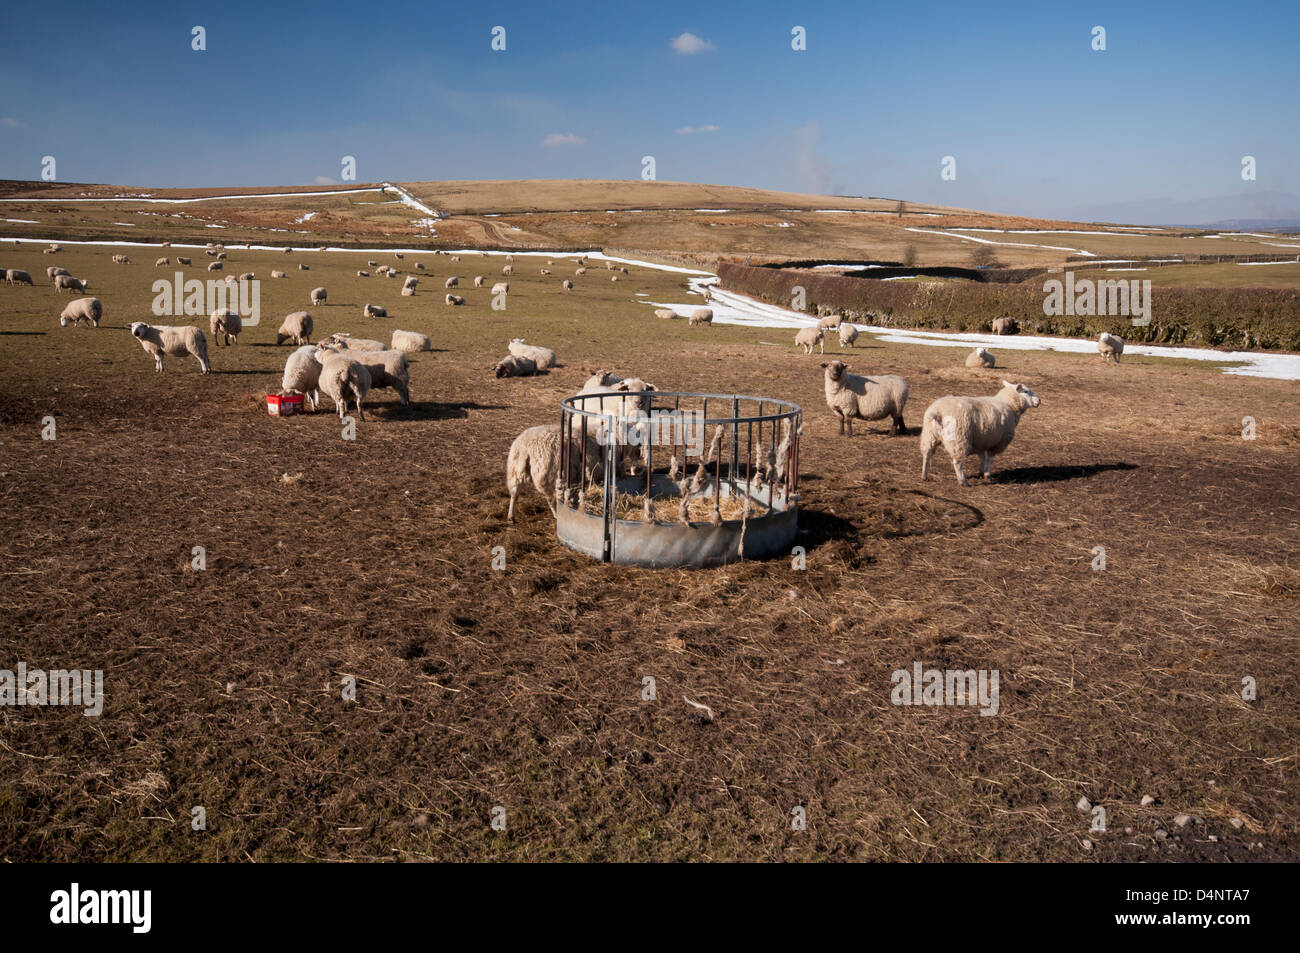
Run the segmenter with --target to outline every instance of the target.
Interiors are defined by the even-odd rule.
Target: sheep
[[[453,262],[460,262],[462,258],[458,255],[452,255],[449,259]]]
[[[1015,333],[1018,329],[1016,321],[1007,315],[994,320],[992,324],[993,333],[999,335]]]
[[[271,270],[271,279],[283,279],[287,277],[286,273],[281,270]]]
[[[504,294],[508,294],[509,290],[509,282],[497,282],[492,287],[491,292],[493,295]]]
[[[191,326],[152,326],[142,322],[133,322],[129,328],[132,335],[139,340],[143,349],[154,357],[156,372],[162,372],[164,356],[182,356],[190,353],[199,361],[203,375],[210,372],[207,350],[206,339],[201,329]]]
[[[84,297],[72,301],[61,311],[60,322],[64,327],[69,323],[75,326],[84,320],[92,327],[97,327],[103,313],[102,305],[99,299],[92,297]]]
[[[852,419],[871,421],[892,417],[892,434],[897,435],[906,433],[903,414],[909,391],[908,384],[902,377],[887,375],[869,377],[847,373],[848,366],[838,360],[822,364],[825,369],[825,395],[828,407],[839,417],[840,435],[852,436]]]
[[[338,332],[318,342],[321,347],[342,347],[347,350],[354,351],[381,351],[386,349],[385,345],[379,340],[355,338],[346,333]]]
[[[1100,332],[1098,340],[1098,350],[1104,362],[1111,358],[1117,365],[1124,350],[1124,340],[1106,332]]]
[[[795,336],[795,346],[803,347],[806,354],[810,355],[814,346],[819,346],[821,353],[824,353],[824,335],[822,329],[818,327],[803,327]]]
[[[618,275],[616,274],[611,276],[611,282],[617,282],[620,280]]]
[[[688,322],[692,326],[703,324],[711,325],[713,318],[713,313],[712,309],[706,308],[700,308],[692,311]]]
[[[316,346],[304,345],[290,354],[286,362],[282,379],[281,392],[302,394],[310,404],[313,411],[317,409],[320,392],[319,380],[321,368],[321,358]]]
[[[507,355],[492,368],[496,378],[534,376],[537,372],[535,361],[513,355]]]
[[[587,269],[584,267],[580,267],[575,270],[575,276],[583,276],[587,273]]]
[[[327,301],[327,290],[323,287],[313,288],[310,294],[311,303],[313,306],[322,305]]]
[[[838,314],[833,314],[820,319],[817,326],[824,330],[835,330],[842,324],[842,316]]]
[[[227,260],[227,256],[225,252],[219,252],[216,256],[218,260],[223,261]]]
[[[5,277],[8,284],[13,285],[18,283],[22,283],[35,286],[31,277],[26,271],[19,269],[8,269],[5,273]]]
[[[463,305],[465,301],[464,297],[451,294],[447,294],[445,297],[445,304],[453,306]]]
[[[304,310],[287,315],[277,333],[276,338],[277,347],[291,338],[296,345],[310,344],[313,327],[312,315]]]
[[[407,297],[415,295],[415,286],[403,286],[400,292],[401,296],[405,296]]]
[[[211,246],[205,247],[205,254],[210,257],[216,257],[217,251]]]
[[[925,412],[921,435],[922,480],[928,480],[929,462],[936,447],[942,444],[950,456],[959,484],[965,487],[968,482],[962,466],[966,457],[974,453],[979,456],[980,470],[986,480],[991,478],[992,457],[1004,451],[1013,438],[1020,418],[1026,410],[1040,406],[1040,398],[1022,384],[1003,381],[1003,388],[994,397],[973,397],[947,396],[934,401]]]
[[[541,268],[539,273],[543,276],[548,276],[551,274],[551,270],[546,268]]]
[[[378,267],[378,262],[375,260],[368,260],[367,263],[368,267],[374,268]]]
[[[653,314],[657,317],[663,319],[674,319],[678,317],[675,311],[671,309],[655,309]]]
[[[415,276],[407,276],[403,284],[404,288],[408,287],[413,289],[417,287],[419,283],[419,278]]]
[[[69,275],[72,273],[65,268],[57,266],[48,266],[46,269],[47,277],[52,283],[58,275]]]
[[[839,344],[841,348],[854,346],[859,334],[858,329],[853,324],[847,323],[841,323],[838,328],[838,332]]]
[[[214,261],[207,266],[207,271],[212,272],[223,271],[223,263],[220,261]]]
[[[607,270],[614,270],[615,266],[613,260],[607,260],[605,262]]]
[[[513,274],[513,266],[508,264],[503,267],[502,272],[503,275],[509,276]]]
[[[340,420],[344,419],[348,402],[353,401],[360,419],[364,421],[363,402],[371,386],[370,373],[364,365],[344,354],[332,354],[322,361],[319,382],[320,389],[333,400]]]
[[[216,345],[237,343],[238,336],[242,329],[242,319],[237,312],[229,310],[215,310],[210,317],[210,332]]]
[[[56,292],[61,294],[63,290],[87,291],[89,282],[82,279],[78,279],[69,275],[57,275],[54,280],[54,285]]]
[[[185,257],[177,256],[175,260],[178,264],[186,266],[192,266],[192,257]]]
[[[225,284],[232,285],[236,283],[237,279],[235,275],[228,275],[224,278]]]
[[[444,284],[444,288],[448,290],[454,288],[458,287],[458,277],[452,276],[447,278]]]
[[[481,288],[485,281],[485,276],[481,275],[476,275],[473,282],[475,288]]]
[[[592,437],[588,437],[585,455],[578,438],[570,437],[568,451],[568,473],[566,482],[560,480],[564,454],[561,427],[557,424],[530,427],[519,434],[512,443],[508,456],[506,470],[507,488],[510,495],[507,520],[513,523],[517,498],[520,490],[530,482],[538,492],[546,498],[552,514],[558,516],[557,501],[564,485],[589,483],[601,479],[601,449]],[[584,455],[587,472],[585,482],[583,476]]]
[[[370,277],[369,272],[364,270],[359,270],[356,272],[356,276],[362,278],[366,278]]]
[[[394,252],[394,257],[399,260],[402,260],[404,257],[403,253],[398,252]]]
[[[160,267],[165,267],[171,265],[171,259],[167,257],[160,257],[155,262],[155,268]]]
[[[965,360],[965,366],[971,368],[993,368],[996,362],[993,354],[984,348],[976,348],[969,354]]]
[[[392,334],[391,343],[391,349],[410,353],[432,350],[430,337],[420,333],[395,329]]]
[[[291,254],[294,248],[290,247],[285,247],[283,250],[283,254]]]
[[[417,261],[414,264],[415,269],[423,271],[425,267],[423,263]]]
[[[111,259],[114,264],[132,264],[128,256],[120,254],[115,254]]]
[[[251,272],[246,272],[248,273],[243,273],[238,276],[238,281],[249,281],[255,279],[255,273]]]
[[[368,303],[363,306],[363,318],[386,318],[388,314],[385,307],[377,305],[373,305]]]
[[[633,460],[639,455],[644,464],[649,435],[645,430],[644,420],[649,416],[656,386],[636,377],[623,379],[607,371],[594,371],[578,395],[597,394],[608,396],[575,402],[579,409],[602,414],[609,414],[626,421],[642,421],[628,425],[642,432],[639,451],[625,443],[620,444],[616,458],[617,475],[629,475],[634,471]],[[603,418],[587,419],[587,433],[602,444],[606,442],[607,423]],[[573,419],[571,425],[576,433],[581,426],[580,421]]]
[[[43,254],[56,254],[63,251],[63,247],[60,245],[52,243],[48,248],[43,250]]]
[[[511,355],[531,359],[536,365],[538,370],[549,370],[555,367],[558,361],[555,350],[540,346],[526,344],[523,338],[515,338],[508,343],[508,350]]]
[[[566,291],[570,291],[574,289],[574,284],[572,280],[564,279],[561,284],[562,289]]]
[[[299,263],[297,268],[301,271],[310,271],[310,266],[304,263]]]
[[[370,390],[389,388],[396,390],[399,395],[401,407],[410,405],[409,387],[410,381],[409,364],[405,353],[400,350],[393,349],[353,351],[341,345],[318,345],[319,358],[323,363],[330,353],[346,355],[366,368],[370,376]]]

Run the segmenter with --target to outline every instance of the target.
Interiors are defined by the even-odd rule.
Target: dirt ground
[[[268,272],[303,259],[313,270],[263,284],[264,321],[228,350],[210,346],[213,374],[174,357],[161,375],[122,325],[149,317],[152,251],[129,249],[136,266],[109,265],[110,248],[72,249],[57,261],[89,279],[110,313],[99,330],[60,328],[52,289],[0,287],[0,665],[103,669],[104,715],[63,708],[0,708],[0,859],[17,860],[1298,860],[1300,435],[1296,383],[1227,376],[1212,366],[1134,356],[1117,367],[1076,355],[1003,351],[998,371],[965,370],[962,351],[884,344],[866,336],[848,360],[860,372],[900,372],[912,383],[905,437],[868,424],[842,439],[823,401],[821,357],[797,354],[786,330],[688,326],[653,318],[642,300],[690,301],[681,277],[637,269],[617,284],[597,265],[569,296],[532,261],[516,268],[508,311],[495,313],[471,286],[464,309],[442,304],[442,278],[499,272],[500,261],[425,259],[427,293],[400,299],[400,281],[354,278],[369,254],[288,256],[231,251],[227,270]],[[647,571],[605,566],[560,547],[543,498],[526,495],[518,523],[505,523],[504,457],[524,427],[558,420],[558,402],[602,365],[669,389],[764,394],[804,406],[800,524],[807,569],[782,559],[700,571]],[[331,288],[316,327],[384,338],[394,326],[431,333],[435,349],[412,360],[412,408],[379,390],[351,442],[329,411],[281,421],[264,410],[290,349],[272,345],[277,321],[319,283]],[[989,482],[959,488],[945,458],[920,482],[917,430],[926,404],[945,393],[992,394],[1005,376],[1041,395]],[[913,667],[999,671],[1000,711],[892,704],[891,673]],[[486,369],[518,335],[558,350],[562,366],[543,378],[494,380]],[[6,263],[41,275],[54,256],[5,249]],[[1105,832],[1092,830],[1079,798],[1105,809]],[[365,301],[388,304],[391,320],[360,320]],[[191,570],[192,547],[206,547],[206,570]],[[1255,417],[1257,439],[1242,439],[1242,417]],[[56,418],[57,439],[41,440],[45,416]],[[205,808],[208,829],[192,830],[193,808]]]

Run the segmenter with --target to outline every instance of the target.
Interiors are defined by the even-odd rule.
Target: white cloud
[[[709,124],[700,127],[697,131],[703,134],[706,134],[718,131],[720,127],[713,124]]]
[[[714,124],[709,124],[698,127],[686,126],[676,129],[675,131],[677,135],[689,135],[697,133],[702,134],[706,134],[718,131],[720,127]]]
[[[571,133],[567,134],[552,133],[541,140],[540,145],[544,147],[555,147],[569,145],[580,145],[586,142],[584,138]]]
[[[313,180],[313,184],[322,186],[333,185],[338,183],[332,178],[325,176],[316,176]]]
[[[676,130],[676,134],[681,135],[689,135],[694,133],[695,129],[690,126],[686,126],[680,128]]]
[[[714,50],[714,44],[690,32],[685,32],[671,40],[671,44],[675,51],[683,55],[689,55]]]

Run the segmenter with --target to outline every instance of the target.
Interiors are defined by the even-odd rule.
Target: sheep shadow
[[[992,483],[1020,484],[1050,483],[1091,477],[1109,471],[1129,471],[1139,469],[1138,465],[1129,463],[1020,467],[999,471],[994,471]]]
[[[0,331],[0,336],[45,336],[48,332],[34,332],[12,331]]]
[[[414,401],[405,408],[393,404],[384,417],[388,418],[410,420],[432,420],[467,419],[471,410],[504,410],[509,408],[501,405],[484,405],[471,401],[448,403],[441,403],[430,401]]]
[[[248,369],[214,369],[210,373],[218,375],[255,375],[266,376],[274,374],[275,371],[258,370]]]

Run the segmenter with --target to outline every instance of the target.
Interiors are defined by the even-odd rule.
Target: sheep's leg
[[[510,488],[510,497],[507,515],[507,522],[514,522],[514,513],[518,491],[518,487],[513,484]]]
[[[852,436],[852,418],[846,415],[844,418],[845,423],[847,427],[847,436],[851,438]]]
[[[897,414],[893,416],[893,434],[898,435],[905,434],[906,430],[903,418],[901,414]]]
[[[922,481],[928,481],[929,477],[929,466],[931,457],[935,449],[935,444],[922,438],[922,458],[921,477]]]
[[[993,457],[993,452],[987,452],[983,455],[985,460],[984,467],[984,476],[986,480],[991,480]]]
[[[963,486],[967,486],[967,479],[963,470],[963,461],[959,458],[953,455],[952,460],[953,465],[959,484]]]
[[[839,435],[843,436],[845,432],[845,417],[838,409],[836,412],[839,422]]]

